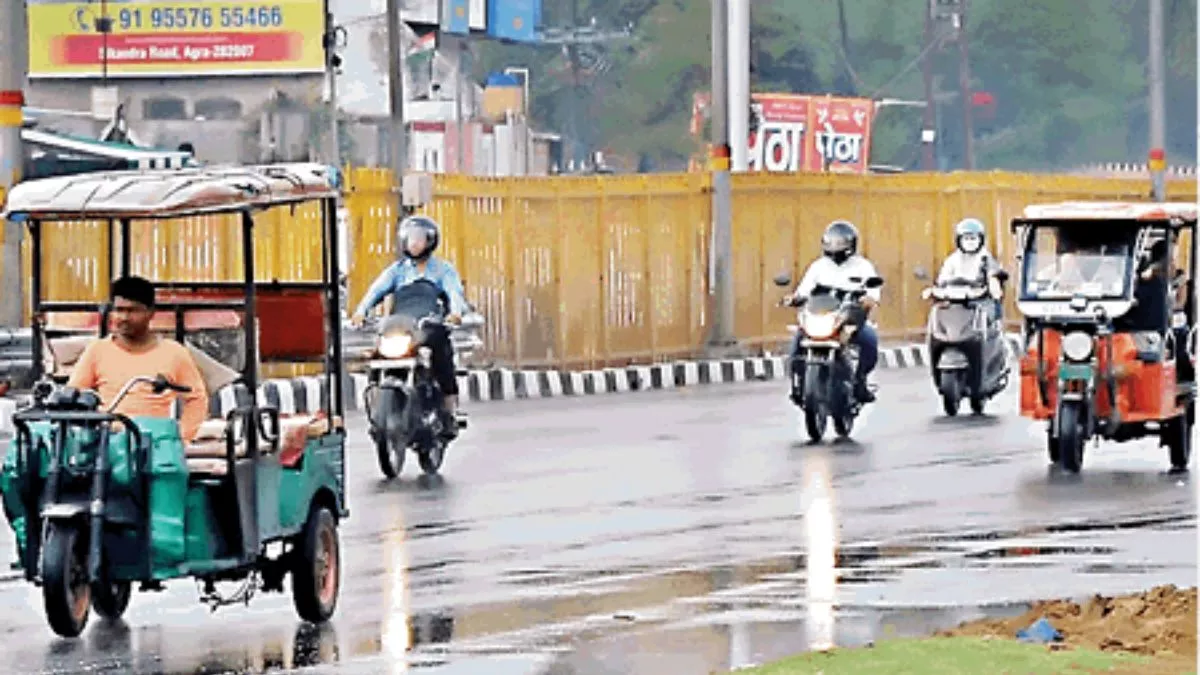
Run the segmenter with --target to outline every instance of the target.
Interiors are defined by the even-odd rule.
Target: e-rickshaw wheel
[[[1168,448],[1171,467],[1171,471],[1178,472],[1186,471],[1189,467],[1192,448],[1192,437],[1194,429],[1195,403],[1191,401],[1184,413],[1164,424],[1161,434],[1161,444]]]
[[[335,516],[327,507],[314,505],[293,553],[292,588],[294,606],[301,619],[316,624],[327,622],[336,609],[340,587],[340,544]]]
[[[91,588],[91,605],[93,610],[106,621],[117,621],[123,616],[131,600],[132,590],[131,582],[126,581],[99,583],[93,584]]]
[[[51,522],[42,551],[42,593],[47,620],[55,633],[66,638],[77,638],[87,625],[91,599],[91,590],[87,578],[87,544],[77,525],[57,522]]]
[[[1046,432],[1047,442],[1047,449],[1049,458],[1051,463],[1056,465],[1060,463],[1060,452],[1058,439],[1055,438],[1053,432],[1053,420],[1047,426]]]
[[[1076,403],[1068,403],[1060,404],[1057,416],[1059,433],[1058,437],[1059,465],[1066,471],[1070,473],[1077,473],[1081,470],[1084,452],[1085,441],[1081,406]]]

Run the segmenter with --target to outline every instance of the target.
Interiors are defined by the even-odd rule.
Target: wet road
[[[0,636],[5,646],[0,672],[33,673],[251,673],[313,665],[313,672],[378,673],[416,669],[450,673],[704,673],[767,660],[827,642],[846,644],[940,628],[988,612],[1018,611],[1015,603],[1039,597],[1139,590],[1158,583],[1196,584],[1195,496],[1189,480],[1165,475],[1166,454],[1149,442],[1104,446],[1088,455],[1083,476],[1069,479],[1047,470],[1040,429],[1015,416],[1012,390],[983,418],[942,419],[926,375],[910,370],[880,373],[881,401],[861,419],[852,443],[811,446],[802,442],[797,416],[776,382],[600,397],[479,405],[472,412],[472,424],[446,461],[444,481],[417,480],[412,460],[400,482],[384,485],[360,433],[350,449],[351,519],[343,525],[344,586],[337,620],[323,630],[298,625],[288,596],[273,595],[210,615],[190,582],[175,582],[164,594],[135,596],[124,626],[93,625],[79,642],[56,641],[43,622],[38,590],[0,575]],[[12,560],[10,532],[0,532],[0,560]]]

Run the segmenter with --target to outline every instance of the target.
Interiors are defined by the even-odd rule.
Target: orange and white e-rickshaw
[[[1080,471],[1085,443],[1096,438],[1122,442],[1155,435],[1168,450],[1173,472],[1188,469],[1195,417],[1197,222],[1196,203],[1119,203],[1073,202],[1030,206],[1011,224],[1017,236],[1021,270],[1016,306],[1025,318],[1025,350],[1021,357],[1021,415],[1048,422],[1047,445],[1051,461],[1072,474]],[[1183,233],[1190,241],[1185,251],[1180,246]]]

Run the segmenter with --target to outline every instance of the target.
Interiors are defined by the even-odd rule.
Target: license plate
[[[1094,374],[1094,370],[1092,364],[1061,364],[1058,373],[1060,381],[1079,380],[1091,380]]]

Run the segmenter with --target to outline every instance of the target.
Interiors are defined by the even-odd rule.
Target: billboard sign
[[[867,173],[869,169],[871,131],[874,115],[874,102],[868,99],[769,93],[753,93],[751,97],[752,130],[747,140],[750,171],[787,172],[822,172]],[[708,94],[698,94],[694,96],[691,134],[698,135],[703,131],[703,122],[710,100]]]
[[[810,122],[812,130],[813,170],[826,170],[836,172],[865,173],[868,169],[872,119],[875,106],[871,100],[827,97],[815,97],[810,102]]]
[[[109,77],[192,77],[200,75],[246,75],[320,73],[325,69],[321,36],[324,31],[324,0],[269,0],[253,3],[212,0],[174,1],[110,0],[106,4],[113,31],[106,36],[96,29],[101,15],[101,3],[83,1],[27,0],[30,78],[100,78],[106,70]]]
[[[753,94],[751,107],[756,122],[757,129],[752,131],[749,141],[749,166],[751,171],[796,172],[806,169],[806,158],[805,133],[808,127],[809,99],[803,96]]]
[[[541,20],[542,0],[488,0],[487,35],[493,39],[510,42],[527,43],[537,42],[537,29]]]

